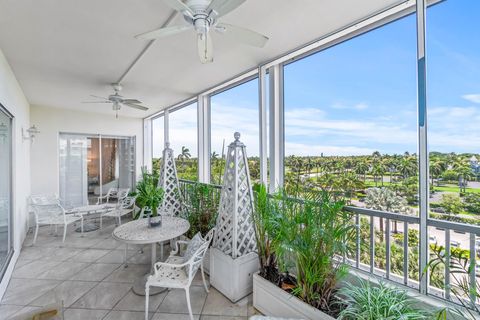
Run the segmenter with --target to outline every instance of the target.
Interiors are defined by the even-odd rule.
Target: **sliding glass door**
[[[99,196],[107,193],[110,188],[129,188],[131,191],[134,184],[135,170],[135,137],[129,137],[97,136],[73,134],[62,134],[60,136],[60,198],[65,201],[67,206],[79,206],[89,204],[95,204]]]
[[[11,193],[12,180],[11,176],[12,154],[12,119],[8,113],[0,106],[0,281],[2,278],[5,270],[12,253],[13,254],[11,216],[12,218]]]

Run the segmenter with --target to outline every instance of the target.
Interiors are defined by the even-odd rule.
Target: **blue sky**
[[[286,66],[285,71],[285,121],[286,155],[353,155],[370,154],[374,151],[391,154],[417,151],[416,76],[416,45],[415,16],[411,15],[348,41]],[[427,18],[427,44],[429,141],[430,151],[480,153],[480,42],[478,36],[480,29],[480,0],[447,0],[428,9]],[[254,80],[212,97],[212,150],[221,153],[223,139],[230,143],[234,131],[240,131],[249,155],[258,155],[258,101],[257,82]],[[178,124],[177,143],[190,145],[196,151],[196,133],[187,129],[188,123]],[[179,116],[174,119],[179,122],[186,117]],[[183,126],[186,134],[180,133]]]

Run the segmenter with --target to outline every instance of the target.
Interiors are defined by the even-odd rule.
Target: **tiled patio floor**
[[[114,225],[104,224],[104,229],[87,233],[82,237],[70,227],[64,246],[60,237],[51,236],[49,227],[41,227],[36,245],[32,246],[33,234],[28,235],[6,292],[0,304],[0,319],[8,319],[18,314],[60,301],[64,304],[66,320],[95,320],[100,319],[129,320],[144,319],[144,297],[135,295],[131,290],[134,280],[147,273],[150,267],[150,246],[144,247],[144,251],[140,253],[140,247],[129,246],[128,257],[128,268],[123,267],[124,245],[112,239],[111,235]],[[212,287],[207,295],[203,287],[200,273],[198,273],[191,288],[192,309],[196,319],[213,320],[221,320],[246,319],[255,312],[251,295],[234,304]],[[189,320],[184,290],[172,290],[150,297],[150,318],[157,320]],[[59,227],[59,235],[63,231]]]

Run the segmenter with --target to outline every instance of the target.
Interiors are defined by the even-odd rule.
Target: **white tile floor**
[[[70,227],[64,246],[60,238],[52,235],[48,227],[41,227],[36,245],[32,246],[32,233],[28,235],[6,292],[0,304],[0,319],[9,319],[23,313],[62,301],[65,309],[64,315],[66,320],[129,320],[144,319],[144,298],[133,293],[132,284],[136,278],[148,272],[150,265],[150,246],[146,246],[142,253],[139,247],[129,246],[128,257],[128,269],[123,266],[124,245],[112,239],[111,234],[115,226],[106,222],[102,230],[86,233],[83,238]],[[245,320],[256,312],[252,306],[252,299],[251,295],[236,303],[232,303],[214,288],[210,288],[210,293],[205,293],[199,273],[190,290],[193,313],[197,319],[210,320]],[[150,297],[150,318],[154,320],[189,320],[184,290],[172,290]]]

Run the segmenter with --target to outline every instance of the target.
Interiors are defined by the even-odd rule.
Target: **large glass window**
[[[289,64],[284,67],[285,145],[285,190],[294,196],[303,197],[305,189],[324,190],[345,199],[349,205],[389,212],[414,215],[418,215],[417,114],[416,66],[416,27],[415,16],[411,15],[298,61]],[[386,239],[390,236],[391,272],[399,276],[403,275],[404,248],[403,243],[404,224],[376,217],[372,219],[360,215],[360,244],[359,253],[360,267],[384,274],[386,266]],[[417,281],[420,275],[418,265],[418,241],[410,241],[409,258],[413,262],[408,277]],[[418,239],[418,225],[411,225],[409,234]],[[373,248],[369,240],[372,227],[374,237]]]
[[[12,231],[11,220],[12,216],[11,205],[11,190],[12,182],[11,178],[12,140],[11,117],[0,107],[0,279],[1,281],[10,256],[13,251],[12,242]]]
[[[162,116],[152,120],[152,165],[154,170],[159,170],[163,151],[165,147],[164,134],[164,117]]]
[[[480,44],[478,40],[480,1],[456,0],[454,1],[443,1],[427,10],[427,101],[430,183],[431,189],[429,218],[442,219],[474,225],[480,225],[480,78]],[[480,265],[480,238],[460,230],[444,230],[443,228],[429,227],[430,261],[442,261],[438,268],[431,271],[430,284],[441,289],[450,290],[450,295],[444,294],[446,298],[468,299],[468,297],[475,297],[478,314],[478,297]],[[446,262],[445,250],[450,246],[450,263]],[[435,295],[439,290],[431,290]]]
[[[427,47],[428,77],[428,107],[429,129],[430,174],[433,195],[430,201],[433,216],[451,215],[476,220],[480,217],[480,132],[480,42],[475,40],[480,29],[480,21],[477,16],[480,11],[480,1],[457,0],[443,2],[428,9]]]
[[[240,141],[245,144],[249,163],[250,174],[253,182],[258,181],[260,176],[259,147],[259,124],[258,79],[254,79],[217,94],[211,97],[211,182],[217,184],[222,184],[225,162],[225,155],[229,145],[234,139],[234,133],[238,131],[241,135]]]
[[[179,178],[194,181],[198,180],[198,155],[197,146],[198,142],[197,119],[197,104],[193,103],[169,114],[169,137],[171,145],[177,158],[176,163],[177,172]]]

